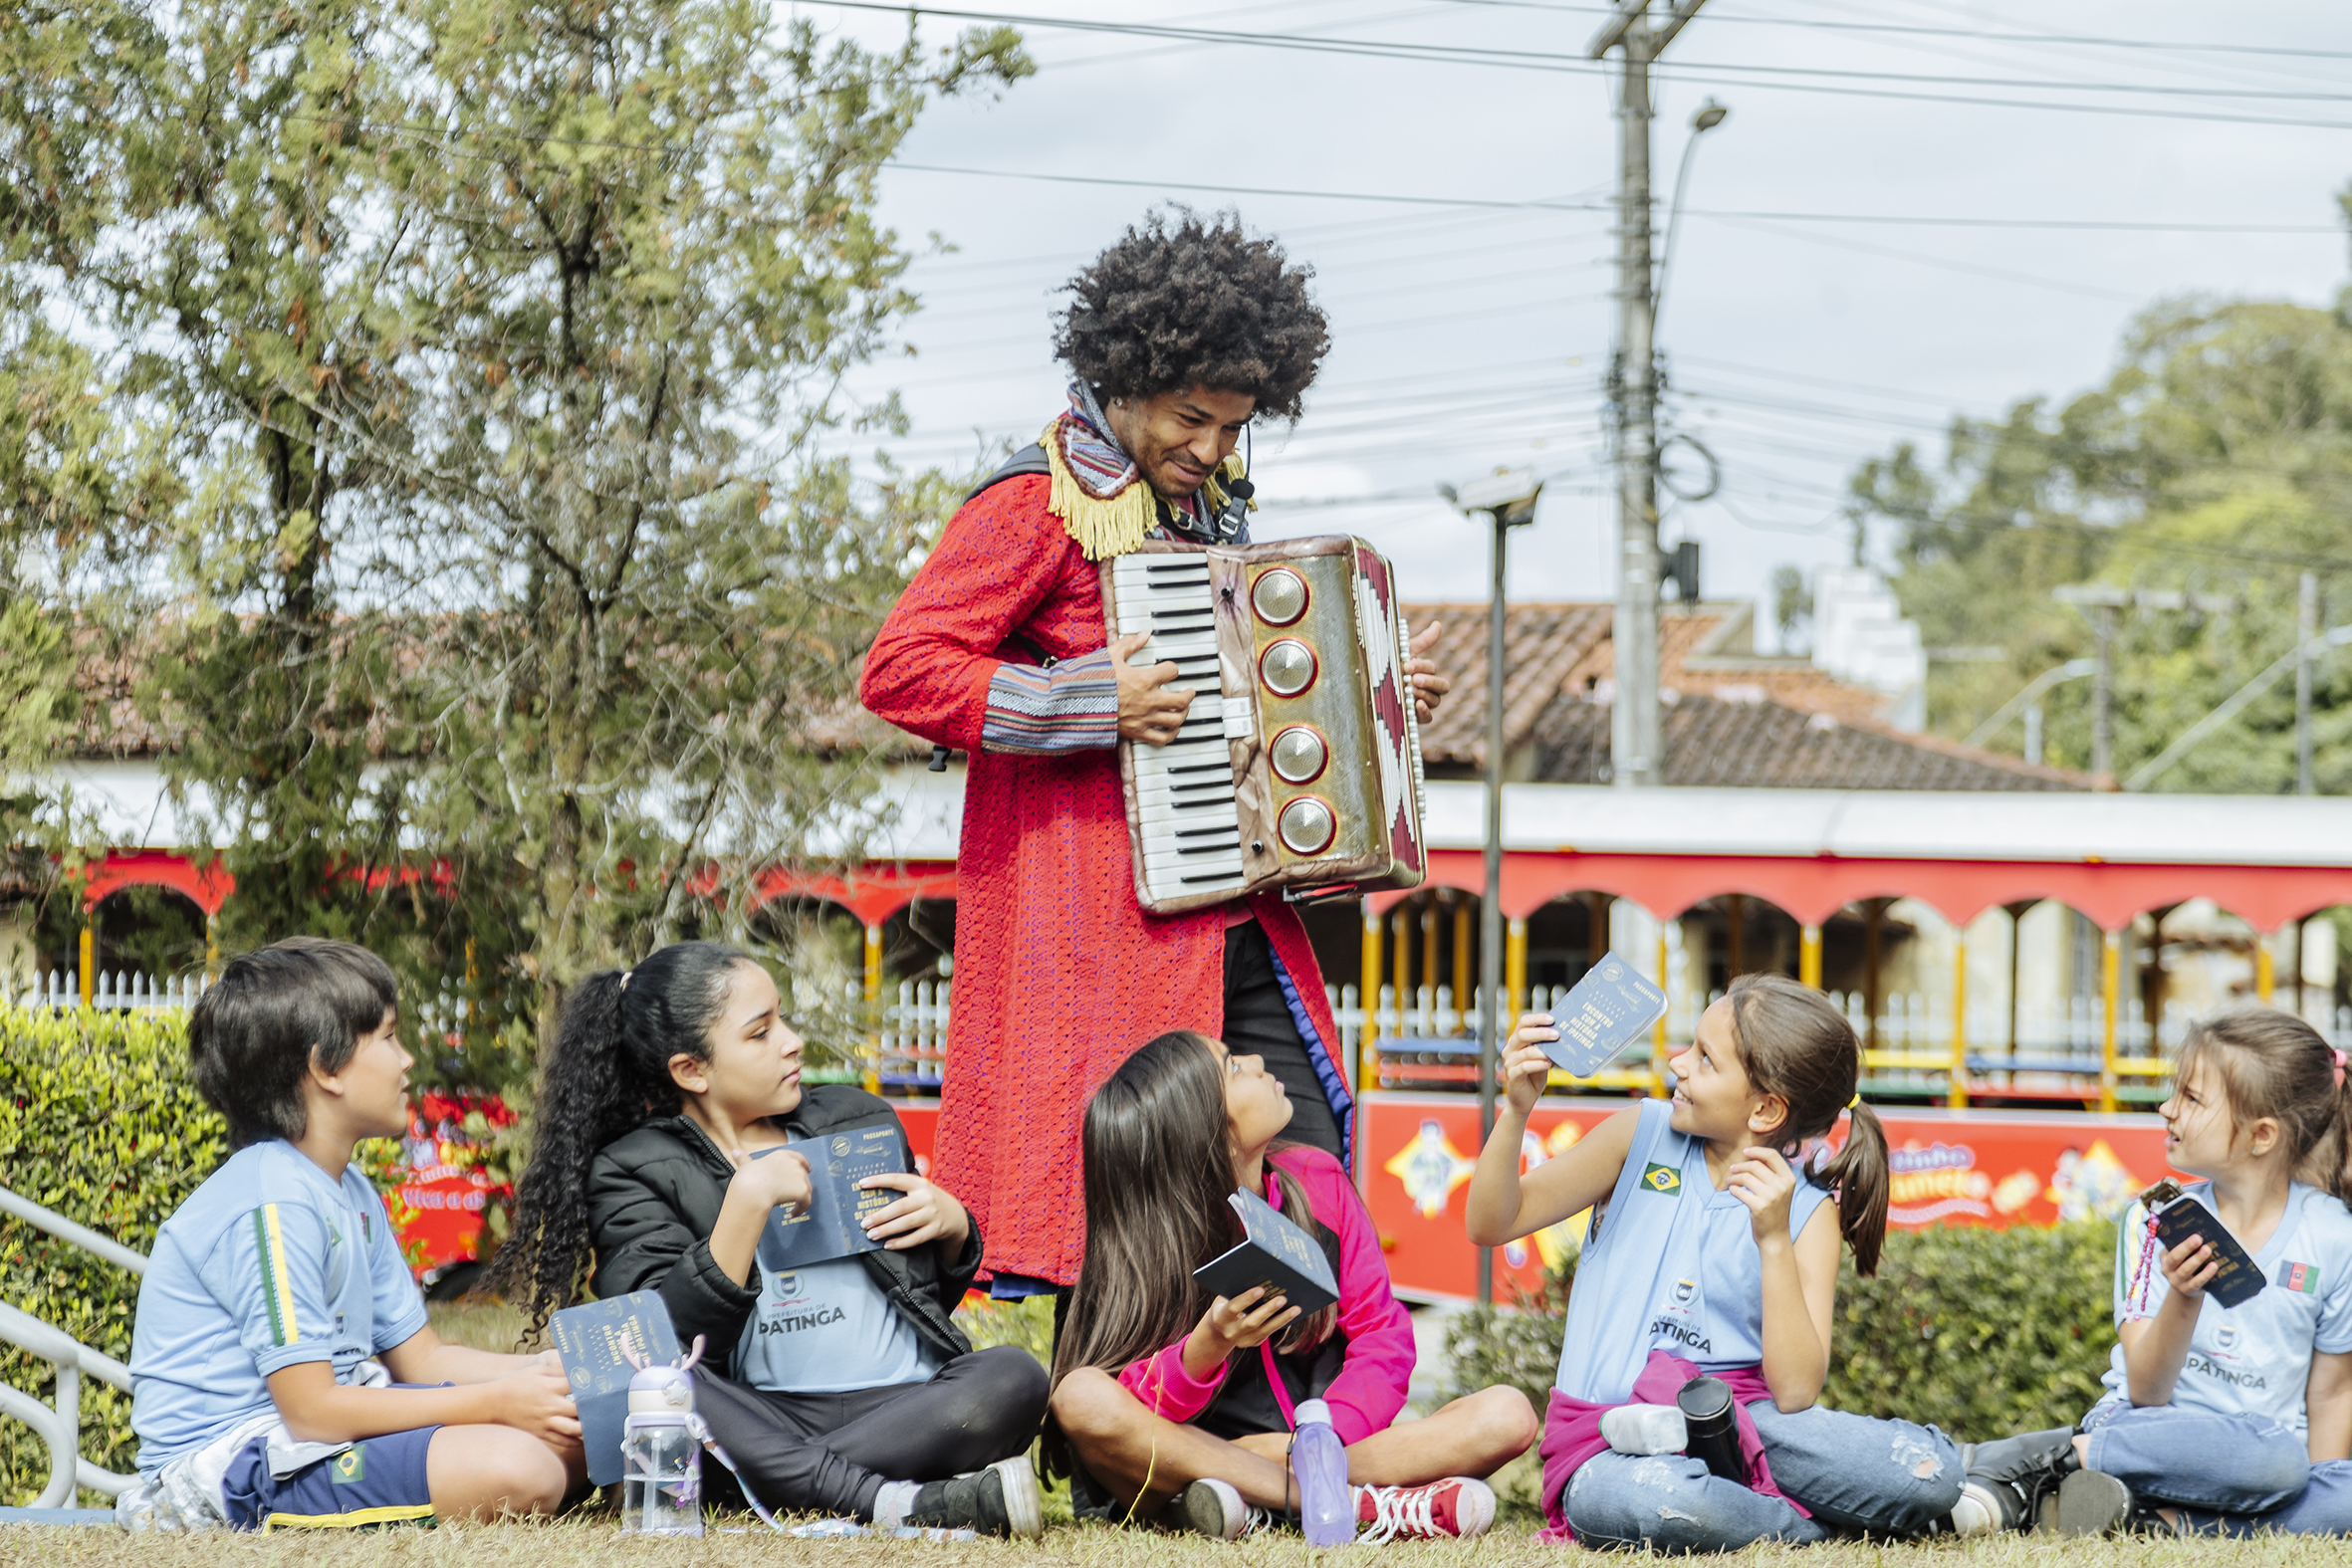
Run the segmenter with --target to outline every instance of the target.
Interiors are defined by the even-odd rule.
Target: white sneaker
[[[1962,1536],[1997,1533],[2001,1527],[2001,1514],[1999,1502],[1984,1485],[1973,1481],[1964,1484],[1961,1497],[1951,1512],[1950,1523],[1954,1534]]]
[[[1683,1454],[1688,1444],[1687,1421],[1678,1406],[1634,1404],[1607,1409],[1600,1419],[1600,1433],[1614,1453],[1640,1456]]]
[[[1185,1528],[1213,1539],[1232,1540],[1239,1538],[1249,1525],[1251,1513],[1237,1489],[1230,1483],[1216,1478],[1202,1478],[1189,1483],[1176,1497],[1176,1516]]]

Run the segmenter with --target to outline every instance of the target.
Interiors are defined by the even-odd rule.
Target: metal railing
[[[58,1508],[70,1506],[78,1487],[116,1497],[135,1482],[136,1476],[114,1473],[80,1456],[80,1380],[86,1376],[125,1392],[131,1389],[130,1370],[121,1362],[74,1339],[71,1334],[11,1305],[0,1303],[0,1339],[49,1364],[55,1371],[55,1394],[50,1405],[16,1388],[0,1384],[0,1415],[22,1422],[43,1440],[51,1458],[49,1482],[31,1507]],[[13,1192],[0,1187],[0,1210],[129,1272],[144,1275],[146,1256]]]

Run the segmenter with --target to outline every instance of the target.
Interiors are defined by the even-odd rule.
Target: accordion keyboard
[[[1135,745],[1132,754],[1146,885],[1153,899],[1241,890],[1245,884],[1240,843],[1240,825],[1220,670],[1209,562],[1205,554],[1136,553],[1112,562],[1118,621],[1113,636],[1142,632],[1151,639],[1127,661],[1138,669],[1173,661],[1180,671],[1174,684],[1195,693],[1176,740],[1165,746]]]

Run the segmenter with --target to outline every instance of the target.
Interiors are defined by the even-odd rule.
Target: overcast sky
[[[1708,597],[1758,595],[1775,564],[1838,564],[1847,547],[1837,499],[1853,463],[1910,435],[1941,457],[1944,421],[2038,393],[2061,399],[2103,379],[2129,317],[2156,298],[2189,294],[2331,304],[2347,272],[2335,194],[2352,176],[2352,7],[2309,0],[2256,7],[2183,3],[1710,0],[1659,70],[1654,150],[1660,229],[1696,108],[1712,95],[1732,112],[1697,148],[1659,334],[1671,377],[1670,427],[1701,439],[1722,459],[1722,498],[1670,511],[1663,532],[1703,542]],[[912,241],[935,231],[957,249],[912,273],[926,306],[905,334],[916,355],[877,366],[869,385],[898,386],[916,423],[901,460],[968,465],[983,446],[1032,439],[1062,398],[1047,342],[1056,287],[1157,201],[1232,209],[1312,267],[1336,344],[1296,429],[1268,428],[1256,442],[1260,537],[1350,531],[1391,553],[1415,597],[1485,595],[1485,534],[1434,499],[1435,485],[1527,463],[1551,476],[1537,525],[1516,534],[1512,593],[1521,598],[1609,598],[1615,516],[1604,473],[1601,387],[1613,336],[1614,72],[1582,63],[1601,7],[1512,0],[1272,0],[1221,9],[1137,0],[1014,0],[1019,15],[1520,52],[1527,68],[1169,41],[1025,25],[1039,74],[997,101],[935,105],[883,181],[882,217]],[[904,20],[807,2],[791,8],[829,29],[886,40]],[[1822,221],[1826,216],[2207,226],[2208,230]],[[926,14],[925,38],[944,43],[959,22]]]

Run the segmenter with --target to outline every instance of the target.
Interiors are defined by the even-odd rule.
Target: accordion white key
[[[1102,589],[1110,637],[1143,631],[1151,639],[1128,661],[1139,668],[1172,661],[1193,697],[1177,739],[1164,747],[1121,740],[1118,749],[1139,900],[1151,913],[1178,913],[1267,889],[1343,891],[1412,888],[1426,876],[1420,744],[1406,666],[1408,642],[1389,561],[1361,540],[1336,536],[1232,548],[1153,542],[1101,564]]]

